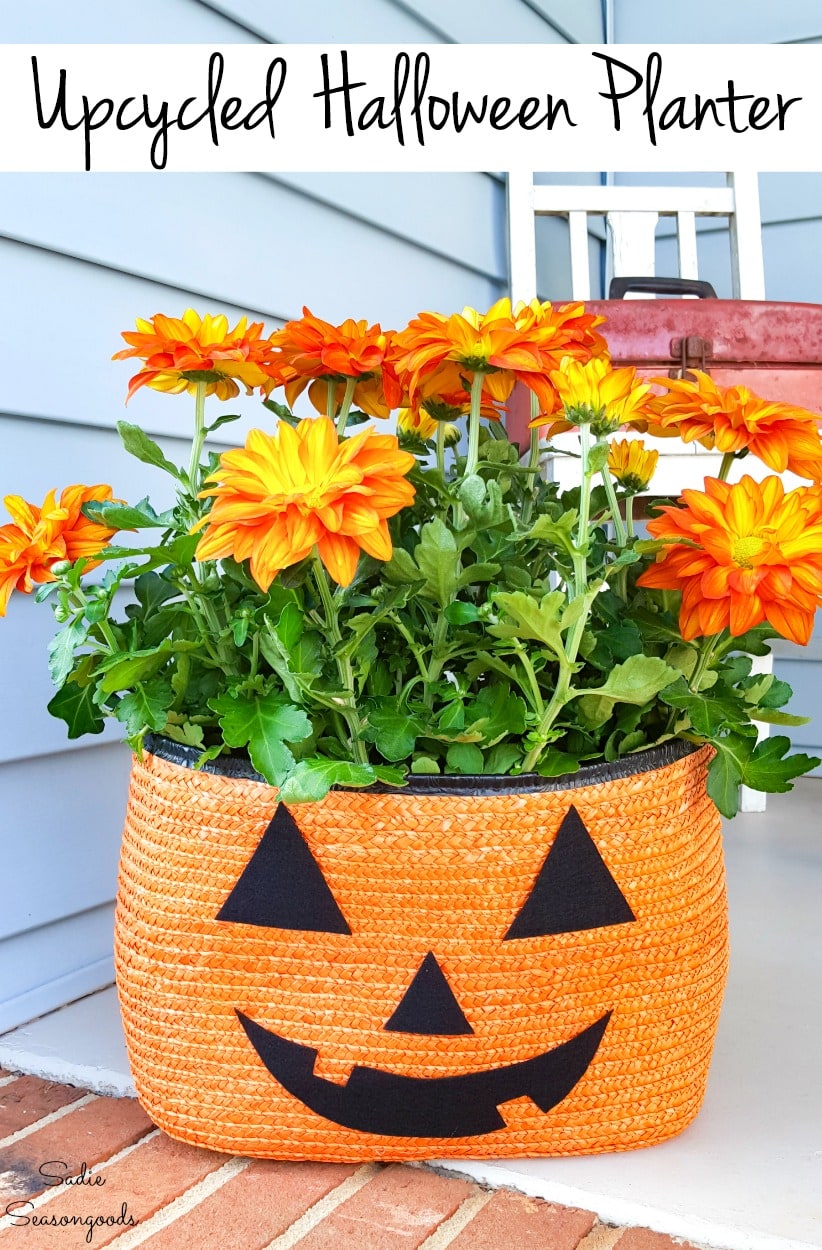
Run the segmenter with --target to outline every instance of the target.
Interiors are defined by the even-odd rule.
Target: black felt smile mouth
[[[268,1030],[237,1010],[238,1018],[263,1064],[284,1089],[317,1114],[341,1126],[368,1133],[404,1137],[456,1138],[485,1134],[507,1127],[497,1106],[526,1095],[545,1113],[564,1099],[583,1076],[596,1053],[611,1016],[611,1011],[568,1041],[531,1059],[483,1072],[472,1072],[459,1076],[424,1078],[403,1076],[373,1068],[356,1066],[343,1087],[313,1074],[318,1051],[290,1041]]]

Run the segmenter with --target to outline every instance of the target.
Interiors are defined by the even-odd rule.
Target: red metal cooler
[[[683,370],[698,368],[708,372],[722,386],[742,384],[764,398],[794,403],[822,416],[822,305],[716,299],[708,283],[678,279],[620,278],[611,283],[611,300],[586,302],[586,309],[607,318],[601,329],[608,342],[615,366],[635,365],[643,376],[681,376]],[[514,396],[507,425],[509,436],[524,447],[528,441],[529,402],[527,394]],[[619,299],[627,290],[701,295],[699,299]]]

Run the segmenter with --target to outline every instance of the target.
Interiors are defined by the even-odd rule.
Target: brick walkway
[[[648,1230],[615,1228],[601,1224],[592,1213],[529,1199],[505,1190],[487,1191],[478,1185],[413,1165],[287,1163],[236,1158],[177,1143],[155,1128],[134,1100],[100,1097],[78,1089],[0,1070],[0,1250],[65,1250],[86,1245],[124,1250],[283,1250],[527,1250],[671,1250],[684,1244]]]

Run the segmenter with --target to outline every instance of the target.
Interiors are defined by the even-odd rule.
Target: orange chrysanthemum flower
[[[414,488],[404,477],[416,463],[414,456],[399,449],[396,437],[368,430],[341,441],[328,417],[302,420],[296,429],[281,421],[275,434],[251,430],[244,448],[222,454],[219,468],[207,481],[214,483],[201,497],[215,496],[215,504],[200,526],[207,526],[195,553],[200,561],[230,556],[239,561],[250,560],[250,574],[265,592],[279,572],[309,556],[315,547],[331,577],[340,585],[348,585],[354,577],[361,549],[380,561],[392,558],[392,544],[386,520],[414,501]]]
[[[371,417],[385,418],[400,402],[402,397],[387,357],[391,346],[392,332],[384,332],[378,324],[369,327],[366,321],[348,319],[337,327],[316,317],[305,307],[303,319],[289,322],[272,336],[271,342],[277,352],[278,376],[271,387],[284,384],[287,403],[292,407],[303,390],[308,387],[309,398],[318,412],[327,413],[328,385],[334,385],[335,410],[339,409],[343,399],[346,381],[351,378],[358,379],[352,402]]]
[[[705,372],[693,371],[694,380],[658,378],[654,382],[667,388],[666,393],[653,398],[649,409],[666,432],[675,432],[686,442],[698,441],[705,447],[724,453],[736,453],[748,450],[778,474],[787,469],[802,477],[817,481],[822,480],[822,443],[816,417],[807,410],[788,404],[763,400],[743,386],[720,387]]]
[[[243,317],[231,331],[225,315],[200,317],[194,310],[188,308],[181,319],[158,314],[149,321],[136,319],[137,331],[123,332],[122,336],[130,346],[114,354],[113,359],[140,358],[146,364],[130,381],[127,400],[142,386],[173,394],[185,391],[195,395],[197,383],[206,383],[206,395],[216,394],[221,401],[239,395],[239,381],[250,395],[254,388],[269,385],[274,371],[273,356],[270,340],[262,338],[263,323],[249,323]]]
[[[680,507],[664,507],[661,515],[647,523],[650,534],[670,544],[657,556],[657,561],[638,578],[638,586],[681,590],[680,630],[685,641],[727,629],[736,637],[766,620],[783,636],[804,646],[810,640],[816,608],[822,603],[822,489],[803,486],[786,494],[779,478],[772,475],[759,484],[746,474],[737,484],[706,478],[705,491],[684,490]]]
[[[655,472],[659,457],[659,451],[646,449],[643,439],[614,439],[609,443],[608,467],[613,477],[624,489],[633,493],[639,493],[647,488]]]
[[[485,374],[483,387],[487,402],[505,404],[518,380],[537,395],[542,411],[549,412],[555,408],[555,391],[548,377],[565,353],[586,361],[595,352],[604,349],[604,341],[592,329],[604,319],[584,313],[581,304],[554,309],[550,303],[519,304],[514,310],[506,297],[481,314],[471,307],[449,317],[436,313],[422,313],[396,336],[395,363],[399,380],[415,406],[428,399],[464,392],[466,379],[477,373]]]
[[[550,438],[588,422],[600,433],[612,431],[646,417],[650,384],[639,382],[635,367],[613,368],[608,356],[599,356],[582,363],[570,357],[565,358],[560,369],[551,372],[550,377],[565,415],[547,423],[542,415],[529,424],[545,427],[545,437]]]
[[[4,501],[13,523],[0,527],[0,616],[4,616],[12,590],[31,592],[34,584],[54,581],[53,565],[60,561],[94,557],[106,545],[115,531],[87,519],[79,509],[88,501],[112,500],[111,486],[99,485],[88,487],[78,485],[64,488],[58,505],[54,490],[48,493],[41,508],[30,504],[18,496],[7,496]],[[90,560],[85,568],[90,569],[100,562]]]

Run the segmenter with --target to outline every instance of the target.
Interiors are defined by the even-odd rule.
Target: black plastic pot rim
[[[501,793],[537,793],[579,788],[631,777],[656,770],[671,764],[700,749],[699,745],[680,739],[672,739],[660,745],[609,762],[605,761],[582,765],[578,772],[549,778],[533,773],[515,775],[470,775],[466,774],[408,775],[406,785],[398,787],[377,783],[366,788],[369,792],[426,795],[480,796]],[[201,752],[197,749],[153,734],[145,737],[145,750],[158,758],[177,765],[193,769]],[[206,762],[200,771],[211,774],[268,784],[245,756],[227,755]],[[333,787],[338,790],[348,787]]]

